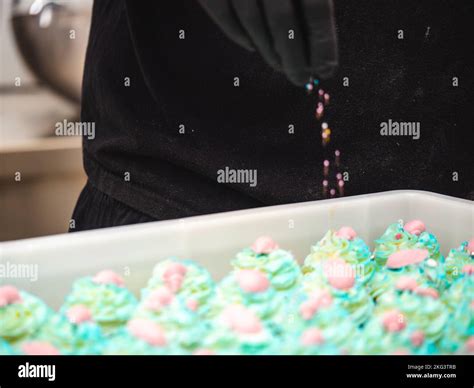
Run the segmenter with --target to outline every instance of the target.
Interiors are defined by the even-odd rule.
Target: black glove
[[[289,80],[298,85],[306,84],[311,76],[324,79],[332,76],[338,63],[337,52],[337,43],[333,13],[332,0],[199,0],[202,6],[230,39],[250,50],[256,49],[272,67],[285,73]],[[294,39],[289,39],[289,30],[294,30]]]

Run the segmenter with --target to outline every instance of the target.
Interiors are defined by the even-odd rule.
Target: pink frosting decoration
[[[437,299],[439,298],[439,294],[438,291],[433,288],[428,288],[430,287],[425,288],[421,287],[418,287],[413,291],[417,294],[423,296],[428,296],[434,298],[432,299]]]
[[[34,341],[24,343],[21,347],[22,350],[25,355],[60,355],[59,350],[52,345],[47,342]]]
[[[400,290],[409,291],[414,291],[418,286],[417,282],[414,278],[407,276],[401,276],[397,281],[395,287]]]
[[[473,275],[474,273],[474,265],[472,264],[465,264],[462,269],[462,273],[464,273],[468,275]]]
[[[111,270],[104,270],[99,272],[94,276],[93,281],[98,284],[114,284],[120,287],[124,287],[124,281],[122,277],[115,272]]]
[[[151,345],[156,346],[162,346],[166,345],[166,338],[163,329],[157,324],[152,321],[145,319],[140,318],[136,318],[128,321],[127,327],[130,333],[134,336],[143,340]]]
[[[325,275],[328,281],[331,286],[338,289],[347,290],[353,287],[355,283],[355,272],[351,265],[347,264],[344,260],[338,258],[334,259],[330,259],[325,262],[323,266],[324,275]]]
[[[406,327],[405,319],[403,315],[397,310],[392,310],[388,311],[383,315],[382,320],[382,322],[386,331],[391,332],[398,332],[402,330]]]
[[[151,292],[148,296],[145,303],[145,307],[149,310],[158,311],[163,307],[168,305],[174,300],[174,295],[171,290],[166,287],[162,287],[158,289]]]
[[[342,227],[334,234],[338,237],[343,238],[349,240],[353,240],[356,236],[357,238],[357,234],[353,228],[346,226]]]
[[[266,291],[270,285],[270,283],[267,278],[263,273],[258,270],[241,270],[237,272],[236,277],[240,287],[243,291],[253,293],[258,293]]]
[[[388,259],[386,265],[389,268],[399,268],[424,261],[429,255],[428,250],[424,249],[407,249],[405,250],[401,250],[391,254]]]
[[[472,336],[466,341],[465,346],[468,353],[474,353],[474,336]]]
[[[165,283],[174,294],[181,288],[185,276],[187,272],[187,268],[183,264],[179,263],[171,263],[165,271],[163,275],[163,279]]]
[[[82,305],[77,305],[72,307],[67,311],[66,315],[70,322],[74,324],[78,324],[89,321],[92,321],[92,314],[91,312],[86,306]]]
[[[259,318],[253,311],[249,310],[242,306],[238,305],[233,305],[227,307],[224,311],[222,316],[226,324],[233,330],[239,333],[246,334],[255,334],[261,332],[262,328],[263,328]]]
[[[397,356],[403,356],[410,355],[410,351],[406,349],[402,348],[395,350],[392,354],[392,355]]]
[[[191,311],[195,311],[197,310],[199,306],[199,302],[197,300],[193,299],[189,299],[186,301],[186,305]]]
[[[314,328],[310,328],[306,330],[302,333],[301,339],[301,343],[305,346],[310,346],[319,345],[323,343],[324,343],[324,338],[322,333],[320,329]]]
[[[418,347],[422,345],[425,339],[424,333],[421,331],[414,331],[410,337],[411,343],[414,345],[412,346]]]
[[[9,305],[9,304],[18,303],[22,301],[20,294],[17,288],[13,287],[14,286],[6,285],[8,286],[4,286],[0,287],[0,307],[3,307]]]
[[[422,221],[418,220],[412,220],[404,225],[404,230],[408,232],[409,233],[419,236],[420,234],[426,230],[425,224]]]
[[[204,349],[198,349],[194,351],[193,355],[202,356],[208,356],[215,355],[215,354],[212,350],[203,348]]]
[[[280,247],[273,240],[273,239],[267,236],[261,236],[255,241],[251,247],[251,248],[255,253],[260,254],[268,254],[275,250],[276,250]]]
[[[473,255],[474,253],[474,237],[470,239],[466,248],[469,254]]]
[[[303,302],[300,306],[300,314],[304,320],[308,320],[312,318],[317,311],[321,308],[327,307],[332,304],[332,297],[328,291],[324,290],[325,291],[318,291],[310,295],[309,299]]]

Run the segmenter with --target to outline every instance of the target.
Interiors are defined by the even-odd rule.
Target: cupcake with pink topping
[[[216,289],[216,294],[210,303],[210,318],[216,317],[224,311],[230,305],[238,305],[243,306],[254,312],[275,334],[280,331],[279,327],[284,319],[286,312],[291,301],[290,294],[278,292],[271,283],[266,274],[260,270],[256,269],[246,269],[242,270],[235,270],[229,275],[221,281]]]
[[[374,259],[379,267],[384,267],[390,255],[402,250],[417,249],[428,251],[429,258],[439,263],[443,263],[444,259],[440,252],[440,247],[436,237],[432,234],[426,231],[426,226],[421,220],[413,220],[405,224],[401,222],[390,225],[381,237],[375,241]]]
[[[165,287],[180,298],[186,304],[195,306],[195,311],[199,314],[204,316],[207,312],[207,303],[214,294],[215,284],[209,272],[198,264],[189,259],[181,260],[175,258],[171,258],[157,264],[154,268],[152,276],[149,280],[147,286],[142,292],[143,298],[148,293],[160,288]]]
[[[354,267],[341,258],[330,258],[323,261],[316,267],[314,267],[312,272],[304,276],[302,285],[304,290],[307,294],[319,293],[323,292],[329,294],[335,306],[347,312],[350,318],[355,325],[363,325],[370,317],[374,307],[374,303],[363,284],[357,282],[357,276]]]
[[[13,347],[25,340],[34,336],[40,328],[54,312],[42,301],[38,298],[24,291],[20,291],[16,288],[12,286],[7,285],[0,287],[0,338],[7,342]]]
[[[85,305],[75,305],[66,311],[65,315],[59,314],[54,314],[48,319],[35,336],[35,340],[49,343],[56,347],[62,354],[71,355],[93,355],[100,354],[104,338],[101,328],[93,321],[92,313]]]
[[[212,326],[208,336],[204,339],[203,349],[218,355],[251,355],[274,354],[278,340],[274,338],[255,312],[245,306],[239,305],[229,305],[225,309],[217,318],[212,321]]]
[[[147,319],[157,324],[165,330],[168,341],[184,352],[191,353],[200,347],[203,339],[207,334],[209,330],[209,324],[197,311],[198,307],[197,303],[190,302],[190,299],[183,299],[181,295],[173,293],[167,286],[162,286],[144,294],[133,316],[136,319]]]
[[[298,264],[290,252],[279,248],[278,244],[269,237],[263,236],[257,239],[250,248],[245,248],[237,254],[235,259],[232,261],[232,265],[235,270],[258,270],[266,274],[272,285],[278,292],[291,292],[297,290],[299,286],[299,281],[301,277],[301,271]]]
[[[134,318],[129,321],[125,327],[123,327],[107,340],[103,349],[102,354],[107,355],[156,355],[179,354],[179,351],[173,348],[168,339],[165,330],[157,323],[147,319],[141,318]]]
[[[72,290],[66,299],[61,311],[65,316],[69,310],[76,306],[83,306],[89,310],[92,315],[92,320],[100,325],[105,334],[109,334],[126,323],[132,315],[137,305],[137,301],[135,297],[125,286],[124,281],[121,276],[114,272],[109,270],[105,270],[98,273],[93,277],[85,277],[78,280],[73,284]]]
[[[353,267],[356,275],[356,282],[362,284],[367,283],[373,276],[375,264],[371,257],[371,253],[369,248],[363,240],[357,236],[356,232],[351,227],[345,226],[336,231],[329,230],[323,238],[311,247],[311,253],[306,257],[303,268],[303,272],[305,275],[317,270],[319,266],[329,259],[338,259],[342,260]]]

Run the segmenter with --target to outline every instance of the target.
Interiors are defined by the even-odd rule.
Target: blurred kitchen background
[[[79,121],[81,80],[91,16],[92,0],[68,0],[58,1],[36,0],[0,0],[0,241],[67,232],[74,205],[86,179],[82,166],[81,141],[80,136],[55,136],[55,124],[64,120]]]

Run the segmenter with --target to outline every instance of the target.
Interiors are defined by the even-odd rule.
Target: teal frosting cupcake
[[[41,328],[35,337],[35,340],[44,341],[50,343],[58,349],[63,355],[93,355],[100,354],[104,338],[101,328],[97,324],[92,321],[92,314],[89,309],[81,305],[75,305],[66,312],[66,315],[58,314],[52,315]]]
[[[149,279],[147,287],[142,293],[145,294],[161,287],[165,286],[187,303],[197,306],[196,312],[203,315],[206,314],[207,302],[214,295],[215,284],[210,274],[206,269],[189,259],[181,260],[175,258],[171,258],[157,264],[153,271],[152,277]]]
[[[134,314],[134,318],[142,318],[147,319],[160,325],[166,333],[168,341],[184,352],[191,352],[202,346],[202,341],[209,331],[209,323],[196,311],[198,306],[186,302],[180,295],[173,294],[165,285],[160,288],[157,288],[153,291],[145,293],[137,309]]]
[[[102,350],[102,355],[170,355],[179,354],[179,350],[174,348],[172,344],[170,343],[164,330],[156,323],[147,319],[140,318],[136,318],[129,321],[126,327],[122,327],[107,339]]]
[[[298,288],[298,283],[301,276],[301,271],[299,266],[290,252],[280,249],[276,243],[271,238],[263,236],[257,239],[251,247],[244,249],[236,255],[236,258],[231,262],[235,270],[259,270],[267,275],[273,287],[278,291],[293,291]]]
[[[376,315],[368,321],[363,330],[357,331],[350,346],[349,353],[355,355],[419,355],[436,354],[436,349],[434,344],[426,341],[422,332],[409,324],[401,326],[390,326],[390,314],[398,314],[398,312],[388,312],[386,316],[380,315]]]
[[[427,232],[424,224],[418,220],[413,220],[404,225],[401,222],[390,225],[379,239],[375,240],[375,246],[374,255],[375,261],[379,267],[384,267],[390,255],[400,250],[417,249],[426,249],[429,254],[429,258],[441,263],[444,259],[440,252],[439,244],[435,236]]]
[[[362,284],[357,284],[355,272],[352,266],[348,264],[342,259],[329,259],[324,262],[320,268],[304,276],[303,281],[303,288],[307,294],[323,292],[328,293],[333,300],[335,306],[347,312],[353,323],[358,326],[364,324],[371,316],[374,306],[374,302]]]
[[[346,354],[350,348],[353,339],[358,330],[356,326],[351,320],[347,311],[339,307],[330,293],[326,289],[306,296],[299,305],[297,314],[295,314],[293,319],[285,325],[284,341],[281,352],[282,354],[313,355],[329,355]]]
[[[445,268],[446,278],[449,284],[452,284],[454,281],[463,276],[463,269],[465,270],[470,266],[474,266],[474,257],[468,248],[469,243],[466,241],[457,248],[451,249],[447,257],[446,257],[444,266]]]
[[[390,291],[382,295],[377,299],[377,303],[374,311],[376,316],[385,316],[388,314],[397,315],[397,321],[394,325],[398,324],[402,327],[407,325],[413,330],[420,332],[423,336],[423,338],[427,345],[434,346],[437,341],[441,339],[449,319],[449,312],[441,301],[435,294],[421,294],[409,291]],[[393,312],[398,312],[398,315]]]
[[[203,344],[203,348],[208,350],[215,354],[222,355],[252,355],[275,354],[277,347],[278,339],[274,338],[270,331],[252,310],[248,309],[241,305],[229,305],[217,318],[212,321],[211,329]]]
[[[114,272],[106,270],[98,273],[95,277],[85,277],[78,280],[73,284],[72,291],[67,297],[61,311],[64,315],[72,307],[80,305],[84,306],[92,312],[92,317],[95,322],[101,326],[106,335],[126,323],[132,315],[137,305],[137,301],[133,294],[124,286],[123,279]]]
[[[0,338],[9,343],[13,346],[27,338],[32,337],[44,323],[53,312],[45,303],[38,298],[24,291],[18,291],[14,286],[2,286],[0,289]]]
[[[311,253],[306,257],[303,268],[303,273],[306,274],[310,273],[327,260],[333,258],[338,258],[343,260],[354,268],[357,282],[363,284],[367,283],[372,277],[374,272],[375,263],[371,257],[371,253],[369,248],[361,238],[357,237],[356,233],[351,227],[344,227],[336,231],[329,230],[326,234],[320,241],[311,248]]]

